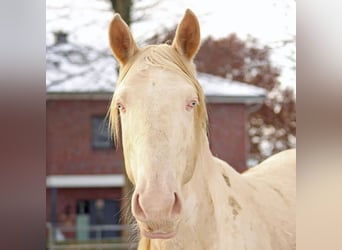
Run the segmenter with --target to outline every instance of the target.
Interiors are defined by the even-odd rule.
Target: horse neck
[[[202,145],[200,155],[196,165],[195,171],[192,179],[184,188],[184,210],[187,222],[181,224],[188,228],[183,231],[188,232],[189,228],[194,230],[196,235],[189,235],[189,239],[193,239],[197,237],[200,242],[199,246],[204,246],[208,243],[207,248],[197,248],[200,249],[222,249],[222,245],[213,246],[213,244],[228,244],[230,233],[239,227],[237,217],[240,211],[245,198],[241,195],[247,187],[240,175],[231,167],[226,163],[213,156],[209,148],[209,144],[207,138]],[[189,250],[194,248],[185,248]],[[227,245],[223,249],[227,249]]]
[[[184,217],[179,226],[178,233],[174,239],[166,241],[160,240],[150,240],[143,237],[139,243],[138,250],[150,250],[203,249],[236,249],[235,245],[236,239],[232,241],[231,236],[235,234],[239,226],[236,217],[240,211],[242,204],[244,204],[243,198],[238,190],[244,190],[245,186],[240,176],[234,169],[224,162],[214,157],[209,148],[209,144],[206,139],[201,147],[194,173],[192,178],[183,188],[183,196],[184,202],[183,206]]]

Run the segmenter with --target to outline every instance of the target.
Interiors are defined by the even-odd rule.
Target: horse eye
[[[118,110],[120,111],[124,111],[125,108],[124,107],[121,103],[117,103],[116,105]]]
[[[199,103],[195,100],[191,100],[187,105],[187,108],[188,110],[193,108]]]

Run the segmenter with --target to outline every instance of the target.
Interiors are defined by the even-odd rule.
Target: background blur
[[[49,249],[55,244],[89,244],[95,242],[114,249],[114,244],[127,241],[123,226],[129,222],[120,220],[122,211],[127,205],[127,201],[121,198],[128,196],[129,184],[125,178],[122,152],[114,148],[107,130],[108,126],[105,117],[116,82],[118,66],[112,55],[108,45],[107,29],[114,13],[119,13],[130,27],[138,45],[172,42],[176,27],[187,8],[191,8],[199,18],[201,29],[202,45],[195,59],[199,80],[206,96],[210,123],[209,132],[211,149],[215,155],[231,164],[237,171],[242,172],[275,153],[296,146],[296,60],[295,1],[241,1],[231,4],[230,8],[217,8],[221,2],[176,1],[156,0],[144,1],[100,0],[76,1],[48,0],[46,8],[46,123],[47,131],[46,146],[47,166],[46,215]]]
[[[43,1],[37,1],[33,4],[25,1],[3,3],[0,9],[2,18],[1,27],[3,34],[1,44],[1,100],[1,176],[1,192],[3,199],[1,210],[1,220],[5,226],[0,231],[2,246],[7,249],[43,249],[45,244],[45,186],[46,182],[45,167],[45,107],[46,101],[45,60],[45,13],[46,7]],[[298,83],[297,94],[300,98],[297,107],[299,114],[300,143],[298,149],[298,249],[342,249],[339,240],[341,222],[339,214],[341,210],[340,194],[341,162],[341,83],[341,34],[339,30],[339,11],[341,7],[339,1],[327,1],[304,2],[297,3],[298,13],[297,28],[299,35],[298,40]]]

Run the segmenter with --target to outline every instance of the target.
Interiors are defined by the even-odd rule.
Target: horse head
[[[126,172],[135,189],[132,198],[132,213],[137,220],[142,234],[148,238],[171,238],[176,234],[178,225],[182,218],[183,204],[182,188],[192,179],[200,146],[200,140],[206,136],[206,130],[207,116],[202,89],[197,81],[193,61],[200,44],[200,32],[198,20],[191,11],[187,10],[183,18],[177,28],[174,40],[171,45],[164,44],[147,46],[143,48],[138,47],[128,27],[117,13],[114,17],[109,27],[109,40],[112,51],[120,65],[120,72],[110,109],[110,120],[116,141],[121,140],[125,161]]]

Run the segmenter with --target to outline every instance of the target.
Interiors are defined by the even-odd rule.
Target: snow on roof
[[[70,43],[47,47],[46,86],[46,90],[48,94],[62,94],[73,93],[82,94],[103,93],[112,94],[115,88],[115,84],[118,76],[117,71],[117,64],[110,52],[109,49],[103,50],[98,50],[91,48]],[[261,103],[264,99],[266,95],[266,90],[247,84],[208,74],[198,72],[197,77],[209,102],[222,102],[249,103]]]
[[[206,96],[217,97],[229,97],[250,98],[257,97],[264,98],[266,95],[266,90],[258,87],[216,76],[198,72],[197,78],[201,85]],[[115,88],[115,81],[117,77],[116,71],[112,70],[113,75],[110,79],[104,74],[103,79],[95,72],[89,72],[86,76],[80,75],[51,86],[47,85],[47,94],[60,93],[112,93]],[[47,72],[47,79],[53,78],[56,73],[51,72]]]
[[[202,73],[198,73],[197,76],[198,80],[200,83],[206,96],[245,96],[243,97],[251,96],[249,97],[258,96],[266,96],[266,89],[261,88],[237,81],[233,81],[228,79],[213,75]]]
[[[78,64],[74,62],[79,56],[83,56],[87,53],[76,53],[79,49],[66,44],[62,46],[58,49],[58,53],[52,52],[47,54],[48,60],[46,74],[46,90],[48,94],[59,93],[112,93],[115,88],[115,83],[117,78],[116,63],[112,56],[99,57],[96,61],[91,58],[81,59],[92,61],[90,64]],[[266,90],[247,84],[212,75],[198,72],[197,78],[201,85],[206,96],[219,97],[238,97],[243,98],[260,97],[264,98],[266,94]],[[67,53],[69,58],[67,60],[63,51]]]

